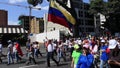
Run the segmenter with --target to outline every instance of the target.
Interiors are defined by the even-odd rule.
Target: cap
[[[78,49],[79,47],[78,43],[77,45],[76,43],[74,46],[75,49]]]
[[[104,43],[105,41],[106,40],[102,40],[100,41]]]
[[[8,43],[13,41],[9,40],[8,39]]]

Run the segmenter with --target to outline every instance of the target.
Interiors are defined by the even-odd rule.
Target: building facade
[[[76,12],[77,18],[78,23],[77,21],[78,26],[79,34],[80,35],[83,33],[94,33],[94,16],[90,14],[89,15],[88,9],[89,11],[89,4],[88,3],[84,3],[83,0],[72,0],[71,2],[73,3],[71,3],[73,7],[71,8],[74,8]]]
[[[37,18],[33,16],[30,17],[30,23],[29,20],[29,16],[27,16],[21,15],[19,18],[19,19],[21,22],[21,26],[23,26],[23,28],[31,33],[35,33],[35,34],[39,33],[44,32],[44,23],[43,18]]]
[[[8,25],[8,12],[4,10],[0,10],[0,26],[3,26],[4,27]]]
[[[2,10],[0,10],[0,42],[4,45],[2,46],[7,46],[8,45],[7,41],[10,40],[14,41],[12,42],[19,40],[19,42],[22,46],[23,43],[24,45],[27,38],[27,34],[29,32],[25,30],[21,27],[23,26],[17,25],[8,25],[8,11]]]
[[[34,17],[31,21],[31,30],[30,28],[31,32],[31,33],[35,33],[36,34],[44,32],[44,23],[43,18],[38,18]]]

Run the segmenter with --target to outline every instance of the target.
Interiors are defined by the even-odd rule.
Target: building
[[[7,45],[7,41],[10,40],[14,41],[17,40],[15,41],[19,40],[21,43],[25,43],[25,37],[27,40],[27,35],[28,31],[25,30],[21,27],[23,26],[17,25],[8,25],[8,12],[4,10],[0,10],[0,41],[5,47]],[[24,37],[24,38],[23,39],[23,37]]]
[[[36,34],[44,32],[44,26],[43,28],[44,24],[43,18],[38,18],[34,17],[31,21],[31,33],[35,33]]]
[[[4,27],[8,25],[8,12],[4,10],[0,10],[0,26],[3,26]]]
[[[72,6],[72,8],[74,8],[76,12],[78,23],[77,21],[79,31],[79,35],[81,35],[83,33],[93,33],[94,31],[94,19],[93,15],[92,15],[88,13],[89,8],[89,4],[88,3],[84,3],[83,0],[71,0],[72,4],[71,2]]]
[[[43,21],[44,23],[43,18],[37,18],[33,16],[31,16],[30,21],[29,23],[29,16],[21,15],[19,18],[19,19],[21,22],[21,27],[22,25],[24,29],[28,31],[30,30],[30,33],[34,33],[35,34],[39,33],[44,32],[44,25]]]

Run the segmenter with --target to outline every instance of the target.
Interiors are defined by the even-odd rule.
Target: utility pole
[[[29,29],[28,34],[32,33],[31,32],[31,18],[32,8],[33,7],[29,6]]]

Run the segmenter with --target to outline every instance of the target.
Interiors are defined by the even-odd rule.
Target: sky
[[[29,3],[28,5],[27,0],[0,0],[0,10],[4,10],[8,11],[8,25],[18,25],[19,20],[18,19],[20,15],[27,15],[28,17],[29,13],[29,8],[14,6],[16,5],[29,6]],[[41,10],[33,9],[32,10],[32,14],[31,15],[36,17],[40,17],[40,18],[44,16],[45,13],[48,13],[49,3],[47,0],[43,0],[43,3],[36,6],[36,8],[41,8]],[[85,2],[89,2],[89,0],[82,0]],[[5,3],[9,3],[10,4],[5,4]],[[11,4],[13,5],[8,5]]]

